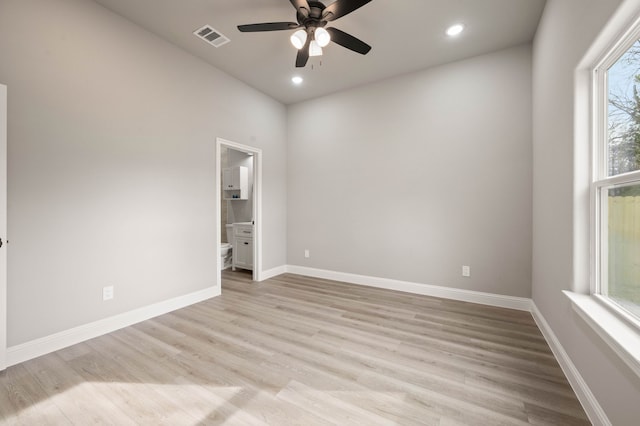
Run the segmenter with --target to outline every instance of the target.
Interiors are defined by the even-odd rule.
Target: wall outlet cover
[[[103,288],[103,301],[105,301],[113,299],[114,295],[114,287],[112,286],[108,286]]]
[[[463,265],[462,268],[462,276],[466,277],[470,277],[470,266]]]

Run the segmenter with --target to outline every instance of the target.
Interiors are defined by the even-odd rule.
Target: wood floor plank
[[[246,271],[223,271],[223,295],[9,368],[0,375],[0,425],[170,424],[175,425],[421,425],[448,426],[471,425],[584,425],[590,423],[530,314],[525,312],[354,285],[287,273],[257,284]]]
[[[71,424],[70,422],[62,412],[49,398],[42,388],[35,382],[29,379],[30,374],[24,365],[19,365],[15,368],[9,369],[5,372],[7,379],[2,381],[6,388],[6,392],[0,391],[0,421],[5,421],[9,423],[28,425],[38,424],[39,425]],[[7,417],[9,413],[17,413],[17,416],[11,418]]]
[[[136,425],[135,421],[120,410],[117,404],[100,389],[84,378],[68,366],[57,354],[53,353],[27,362],[23,364],[30,373],[31,378],[43,389],[49,399],[53,401],[68,420],[73,424],[111,424]]]

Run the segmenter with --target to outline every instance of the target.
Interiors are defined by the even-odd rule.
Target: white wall
[[[268,269],[285,264],[286,201],[286,111],[284,106],[88,0],[0,0],[0,81],[8,86],[9,239],[8,342],[11,346],[123,312],[216,285],[215,146],[216,136],[254,146],[264,150],[264,268]],[[115,285],[115,299],[107,303],[101,301],[102,286]]]
[[[515,296],[529,297],[531,286],[531,47],[526,45],[399,77],[288,107],[288,264]],[[471,265],[471,278],[461,277],[461,265]],[[310,259],[303,258],[304,248],[311,251]]]
[[[584,170],[574,170],[574,82],[576,66],[619,3],[617,0],[604,1],[594,0],[548,0],[534,43],[533,68],[534,189],[533,238],[533,299],[605,412],[613,425],[626,425],[637,424],[640,414],[640,380],[626,366],[573,311],[561,291],[587,287],[588,271],[577,271],[574,254],[584,254],[587,235],[573,235],[574,228],[581,234],[584,230],[580,223],[574,225],[574,200],[585,200],[586,187],[574,181],[574,175],[579,179],[585,175]],[[587,208],[581,201],[577,208]],[[583,146],[578,148],[583,152],[589,149]]]

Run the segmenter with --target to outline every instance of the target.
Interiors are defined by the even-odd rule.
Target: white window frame
[[[607,125],[598,118],[607,112],[608,95],[605,70],[628,49],[628,43],[640,30],[640,0],[624,0],[589,48],[575,70],[575,113],[574,178],[574,274],[573,291],[563,291],[570,301],[574,310],[613,351],[619,356],[636,375],[640,378],[640,330],[637,319],[600,294],[601,289],[598,278],[602,272],[599,245],[603,239],[598,226],[601,221],[598,195],[599,189],[605,186],[619,184],[629,179],[630,174],[605,178],[607,163],[601,161],[607,153],[606,147],[597,141],[606,140]],[[640,176],[640,172],[632,172],[634,181],[636,175]]]
[[[593,86],[592,109],[593,119],[592,152],[590,200],[591,212],[591,251],[592,255],[591,264],[591,294],[595,297],[622,320],[637,328],[640,333],[640,319],[623,308],[607,296],[608,282],[608,265],[607,210],[603,208],[604,203],[608,203],[608,189],[635,183],[640,185],[640,170],[634,171],[612,176],[608,176],[609,151],[608,146],[608,71],[640,37],[640,19],[637,19],[595,66],[592,75]]]

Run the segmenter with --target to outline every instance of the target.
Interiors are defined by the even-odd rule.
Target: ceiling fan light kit
[[[351,35],[333,27],[325,28],[328,23],[352,12],[370,2],[372,0],[337,0],[328,6],[318,1],[298,0],[289,0],[296,10],[296,22],[276,22],[239,25],[238,29],[242,32],[256,32],[290,30],[299,29],[290,38],[291,43],[298,49],[296,60],[296,67],[304,67],[310,56],[322,56],[322,48],[328,45],[331,41],[352,51],[365,55],[371,50],[371,46]]]
[[[314,38],[317,43],[320,47],[325,47],[330,43],[331,39],[330,35],[327,30],[321,27],[317,27],[314,32]]]
[[[297,30],[290,38],[290,40],[294,47],[299,50],[303,48],[306,42],[307,36],[307,34],[305,30]]]
[[[309,46],[309,56],[312,57],[318,56],[322,56],[323,50],[322,52],[322,48],[316,40],[312,40]]]

